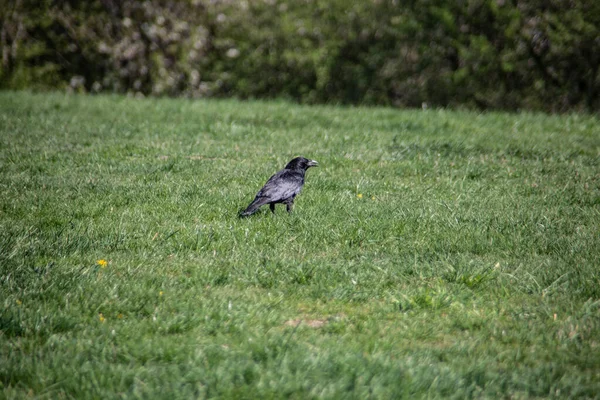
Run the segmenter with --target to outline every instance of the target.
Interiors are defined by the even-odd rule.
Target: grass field
[[[298,106],[282,102],[200,101],[0,92],[0,397],[9,398],[354,398],[600,398],[600,120],[595,116],[491,113]],[[291,215],[279,205],[274,216],[266,209],[247,219],[236,217],[267,179],[297,154],[318,160],[321,167],[308,170],[306,184]]]

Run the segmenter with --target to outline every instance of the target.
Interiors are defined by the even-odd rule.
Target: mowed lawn
[[[357,398],[600,398],[600,121],[597,116],[487,113],[441,110],[405,110],[294,105],[289,103],[222,100],[204,101],[0,92],[0,397],[11,398]],[[321,167],[311,169],[291,215],[280,205],[273,216],[267,208],[247,219],[236,217],[267,179],[297,154],[318,160]]]

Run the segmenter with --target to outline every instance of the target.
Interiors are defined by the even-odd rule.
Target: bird
[[[300,192],[304,184],[305,178],[305,174],[308,168],[318,166],[318,162],[304,157],[296,157],[289,162],[284,168],[269,178],[269,179],[256,195],[255,198],[245,210],[240,213],[240,217],[245,217],[254,214],[263,205],[269,204],[270,209],[274,214],[275,210],[275,204],[280,203],[285,204],[288,212],[292,211],[294,199]]]

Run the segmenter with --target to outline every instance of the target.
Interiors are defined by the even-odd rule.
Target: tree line
[[[81,92],[114,92],[142,96],[230,97],[247,98],[285,98],[304,103],[327,103],[385,105],[401,107],[459,107],[508,110],[540,110],[550,112],[581,111],[594,112],[600,110],[600,2],[593,0],[376,0],[353,2],[345,0],[173,0],[91,0],[85,1],[11,0],[0,8],[1,33],[0,89],[65,89]]]

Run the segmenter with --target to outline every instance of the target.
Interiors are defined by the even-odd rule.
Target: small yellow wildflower
[[[162,291],[160,291],[159,294],[159,296],[163,296],[164,292]]]
[[[107,261],[105,259],[101,259],[97,261],[97,263],[101,268],[105,268],[107,265]]]
[[[360,199],[362,199],[363,195],[364,194],[360,193],[358,195],[357,193],[357,198]]]
[[[102,313],[99,313],[99,319],[101,323],[104,323],[105,322],[105,318]]]
[[[372,195],[371,200],[375,200],[375,196],[373,196]]]
[[[122,319],[123,318],[123,314],[119,313],[117,316],[118,319]]]
[[[16,301],[17,306],[18,305],[21,305],[22,303],[23,302],[18,299]]]

